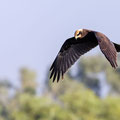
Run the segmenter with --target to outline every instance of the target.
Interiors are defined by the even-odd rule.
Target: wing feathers
[[[102,33],[96,32],[95,34],[98,41],[98,43],[100,47],[101,50],[107,59],[110,63],[113,68],[116,68],[118,66],[117,63],[117,52],[113,43],[104,35]]]
[[[53,63],[50,69],[51,73],[50,76],[50,80],[53,76],[53,83],[57,77],[57,82],[59,81],[62,76],[63,79],[64,74],[71,66],[72,65],[76,62],[79,57],[87,52],[98,45],[98,43],[101,50],[107,59],[110,63],[112,67],[116,68],[118,66],[117,63],[117,52],[120,52],[120,45],[116,44],[117,43],[113,43],[103,34],[98,32],[90,31],[92,32],[88,32],[88,34],[84,37],[80,39],[77,39],[77,40],[73,37],[66,40],[62,46],[59,53],[58,54]]]
[[[79,59],[80,56],[89,51],[89,50],[95,47],[98,45],[98,42],[96,40],[95,37],[94,37],[93,36],[91,37],[91,33],[87,35],[89,39],[90,38],[90,41],[87,39],[86,38],[78,39],[78,40],[75,40],[75,38],[74,37],[67,40],[66,40],[66,42],[63,44],[63,46],[61,47],[60,52],[58,54],[50,69],[51,72],[51,74],[50,74],[50,79],[53,77],[53,83],[57,77],[57,83],[62,75],[62,76],[63,79],[64,74],[77,61],[77,59]],[[91,40],[91,38],[94,39],[93,41]],[[91,43],[90,41],[92,41]],[[93,34],[92,34],[93,35]],[[93,42],[94,41],[94,42]]]

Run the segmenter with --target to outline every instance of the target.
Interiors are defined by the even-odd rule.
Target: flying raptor
[[[100,48],[102,52],[110,63],[112,67],[116,69],[118,65],[117,64],[117,52],[120,52],[120,45],[119,45],[115,43],[110,41],[109,38],[102,33],[86,29],[78,29],[80,30],[76,30],[74,37],[67,39],[62,46],[59,52],[52,65],[50,69],[51,73],[50,76],[50,80],[53,76],[53,82],[57,79],[57,83],[60,79],[60,77],[64,78],[63,77],[65,73],[71,66],[72,65],[78,60],[80,56],[87,52],[98,45],[99,45]]]

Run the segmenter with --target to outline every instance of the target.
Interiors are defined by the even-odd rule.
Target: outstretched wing
[[[98,45],[98,43],[93,32],[89,32],[91,33],[88,33],[85,37],[81,39],[77,39],[77,40],[73,37],[65,41],[65,42],[62,46],[59,52],[50,69],[51,73],[50,76],[50,80],[53,76],[53,83],[57,77],[57,83],[62,75],[62,79],[64,75],[64,74],[71,66],[72,65],[77,61],[78,58],[79,60],[79,57],[90,50]]]
[[[118,66],[117,63],[117,52],[115,46],[104,34],[97,32],[95,34],[98,41],[98,43],[100,47],[101,50],[105,56],[112,66],[114,68],[116,68]],[[116,46],[117,48],[117,45]]]

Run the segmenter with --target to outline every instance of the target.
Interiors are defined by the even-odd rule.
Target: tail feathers
[[[113,43],[118,53],[119,51],[120,53],[120,45],[119,45],[115,43]]]

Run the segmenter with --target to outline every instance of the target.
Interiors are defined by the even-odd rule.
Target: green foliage
[[[96,56],[92,57],[89,57],[89,60],[87,57],[82,59],[79,66],[81,71],[79,71],[79,76],[82,83],[78,80],[79,81],[72,79],[67,73],[65,76],[64,80],[60,80],[60,82],[58,83],[52,83],[50,80],[46,85],[46,89],[42,95],[40,96],[36,95],[36,87],[37,89],[36,82],[36,74],[35,72],[25,68],[21,70],[21,80],[20,78],[21,85],[20,89],[17,91],[15,91],[15,95],[10,97],[9,92],[11,85],[6,84],[4,85],[0,83],[0,91],[1,95],[0,100],[0,120],[119,120],[120,116],[120,99],[119,95],[120,89],[120,69],[117,69],[116,71],[111,68],[109,64],[103,57],[99,56],[95,57]],[[92,77],[88,76],[91,74],[97,74],[101,72],[104,72],[107,80],[111,86],[111,94],[107,97],[105,99],[101,99],[97,96],[95,94],[88,86],[88,85],[92,84],[95,86],[100,83],[96,82],[100,79],[98,78],[97,78],[92,75]],[[8,86],[10,87],[5,87]]]
[[[74,120],[118,120],[120,116],[120,102],[119,104],[120,98],[115,98],[109,97],[103,100],[99,98],[90,90],[83,87],[83,85],[79,84],[76,89],[74,85],[72,84],[74,87],[69,91],[64,92],[64,94],[56,98],[53,98],[53,96],[40,96],[42,97],[35,96],[28,94],[24,94],[20,95],[17,99],[19,106],[14,108],[10,117],[13,120],[37,120],[67,120],[65,119]]]
[[[111,88],[111,93],[119,94],[120,92],[120,68],[116,69],[116,70],[112,68],[110,64],[105,58],[103,55],[99,55],[95,56],[89,56],[82,58],[79,64],[80,69],[81,68],[80,70],[82,69],[82,75],[80,74],[78,77],[83,79],[82,80],[86,85],[91,83],[92,82],[96,83],[94,84],[97,85],[96,82],[99,80],[94,77],[91,79],[89,76],[89,75],[94,76],[92,75],[96,75],[102,72],[104,73],[107,81],[110,84]],[[118,60],[118,64],[120,59],[120,57]],[[80,72],[81,73],[81,71],[78,72]]]
[[[24,94],[24,95],[19,96],[19,103],[20,107],[16,109],[14,109],[12,114],[11,119],[16,120],[22,120],[20,119],[25,120],[63,120],[69,118],[71,120],[72,120],[73,115],[68,112],[68,111],[64,109],[52,99],[48,97],[32,97],[34,96]]]
[[[34,71],[24,68],[22,69],[21,70],[21,89],[22,91],[27,93],[34,94],[36,93],[36,86],[37,84],[35,80],[36,80],[36,73]]]
[[[92,91],[84,86],[78,81],[74,81],[67,76],[66,75],[65,80],[66,81],[61,81],[60,83],[50,84],[51,86],[49,90],[45,95],[41,96],[41,97],[29,94],[23,93],[25,94],[21,94],[14,99],[15,100],[17,101],[15,106],[11,108],[15,108],[11,111],[10,118],[12,120],[22,120],[20,119],[27,120],[67,120],[65,119],[74,120],[118,120],[120,116],[120,102],[119,104],[120,98],[118,97],[108,97],[105,99],[101,99],[95,95]],[[57,84],[57,88],[55,87]]]

